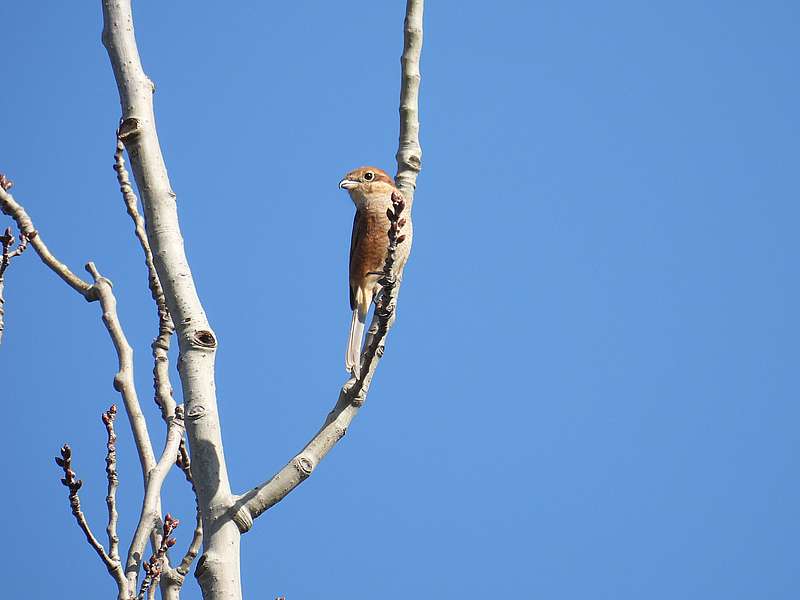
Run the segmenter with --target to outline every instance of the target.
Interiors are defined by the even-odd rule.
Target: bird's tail
[[[346,355],[346,370],[350,372],[357,379],[360,375],[360,363],[362,340],[365,326],[366,316],[366,310],[362,316],[358,306],[353,311]]]

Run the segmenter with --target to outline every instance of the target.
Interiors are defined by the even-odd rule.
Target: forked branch
[[[63,263],[56,258],[45,244],[26,211],[3,186],[0,186],[0,210],[11,217],[16,223],[21,235],[25,237],[44,263],[65,282],[88,301],[99,301],[102,309],[102,318],[117,353],[119,368],[114,378],[114,387],[122,396],[132,429],[143,472],[144,475],[156,464],[145,420],[140,407],[133,377],[133,353],[117,316],[116,301],[110,281],[102,276],[92,262],[86,264],[86,270],[92,275],[94,282],[90,284],[76,275]]]
[[[119,483],[117,470],[116,447],[116,434],[114,424],[117,413],[117,406],[113,403],[107,412],[103,413],[102,418],[107,434],[106,472],[107,476],[107,494],[106,499],[108,515],[107,534],[109,541],[109,557],[118,564],[120,560],[119,549],[119,539],[117,531],[118,514],[116,506],[116,493]]]
[[[155,401],[161,410],[163,419],[166,423],[174,412],[175,404],[172,387],[170,382],[168,356],[170,345],[170,339],[174,331],[174,325],[167,307],[163,288],[157,275],[152,251],[147,237],[145,222],[138,209],[138,199],[133,190],[125,163],[124,154],[125,148],[118,129],[116,148],[114,159],[114,169],[117,174],[117,179],[126,209],[134,224],[135,235],[144,255],[148,278],[148,286],[156,306],[159,324],[157,336],[151,345],[154,362],[153,374],[154,378]]]
[[[133,189],[124,159],[125,146],[122,140],[123,131],[121,125],[116,134],[116,148],[114,156],[114,168],[122,197],[128,214],[133,221],[135,234],[144,255],[148,278],[148,286],[156,306],[158,321],[158,333],[152,343],[154,399],[161,412],[162,418],[168,426],[175,412],[175,402],[169,374],[169,353],[171,337],[175,328],[167,306],[163,288],[156,271],[153,254],[147,237],[145,220],[138,209],[139,201]],[[159,565],[159,573],[167,576],[165,580],[173,591],[180,588],[193,560],[197,556],[202,540],[202,522],[195,488],[192,479],[189,455],[184,440],[181,439],[176,462],[190,484],[194,495],[197,515],[195,528],[192,540],[178,568],[172,568],[166,555],[162,556]],[[159,538],[158,530],[153,531],[154,542],[160,546],[164,543]],[[162,583],[162,593],[167,591]]]
[[[168,472],[175,462],[180,441],[184,433],[184,423],[183,406],[179,405],[170,421],[165,444],[161,457],[153,470],[149,473],[140,518],[127,555],[125,573],[128,580],[130,589],[135,589],[140,567],[142,563],[144,550],[150,533],[158,523],[159,515],[158,511],[162,486]]]
[[[78,493],[82,486],[82,481],[78,479],[72,467],[72,451],[68,444],[63,445],[60,452],[61,456],[55,458],[56,463],[62,468],[65,477],[61,479],[62,484],[68,488],[70,505],[73,514],[79,527],[83,532],[89,544],[99,556],[112,576],[116,580],[121,594],[126,586],[124,574],[120,562],[109,555],[94,535],[81,509],[81,505]]]
[[[193,464],[192,475],[202,514],[204,555],[195,572],[206,598],[241,598],[239,568],[239,533],[232,521],[223,518],[233,501],[224,454],[215,390],[214,369],[217,340],[202,306],[185,252],[177,212],[176,196],[172,189],[158,139],[153,102],[153,84],[145,74],[138,51],[130,0],[102,0],[104,27],[102,37],[115,76],[122,112],[118,137],[125,147],[141,198],[148,241],[152,251],[154,267],[163,290],[165,302],[175,326],[181,359],[178,364],[187,418],[187,431]]]
[[[176,543],[176,539],[171,537],[172,532],[176,529],[179,524],[179,520],[174,518],[168,512],[164,517],[161,543],[149,561],[144,561],[143,566],[145,573],[145,577],[143,578],[137,600],[144,600],[145,597],[149,598],[153,598],[155,593],[155,585],[159,580],[164,570],[167,551]]]

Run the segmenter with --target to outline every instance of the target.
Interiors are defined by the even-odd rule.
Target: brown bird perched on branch
[[[367,314],[371,303],[380,289],[378,282],[382,275],[389,245],[388,234],[390,223],[386,211],[392,208],[392,193],[399,193],[392,178],[383,170],[373,167],[360,167],[347,174],[339,184],[339,188],[347,190],[356,207],[351,239],[349,265],[349,293],[352,318],[345,362],[346,368],[355,378],[359,377],[361,348]],[[399,279],[409,255],[413,228],[408,216],[403,231],[405,238],[396,251],[395,274]]]

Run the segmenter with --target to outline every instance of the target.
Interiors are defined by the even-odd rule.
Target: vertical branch
[[[114,427],[114,422],[117,412],[117,406],[113,404],[101,417],[107,432],[107,452],[106,456],[107,494],[106,500],[108,513],[107,535],[109,540],[109,556],[114,561],[119,562],[120,558],[119,551],[119,538],[117,532],[118,513],[116,507],[116,491],[119,483],[117,471],[116,448],[116,435]]]
[[[124,152],[124,145],[120,139],[118,130],[116,148],[114,158],[114,169],[117,174],[117,179],[126,209],[134,224],[134,231],[144,255],[148,276],[148,286],[157,309],[159,325],[158,334],[151,345],[154,362],[153,374],[154,378],[155,401],[161,410],[163,419],[166,423],[174,412],[175,404],[169,377],[168,356],[171,336],[174,331],[174,326],[166,304],[163,290],[156,271],[152,251],[147,238],[145,222],[138,210],[138,200],[131,185],[129,175],[125,167]]]
[[[4,328],[5,303],[4,294],[4,278],[5,266],[7,266],[7,262],[5,261],[6,255],[6,247],[4,242],[3,245],[3,258],[4,266],[0,268],[0,343],[2,343]]]
[[[159,580],[164,570],[164,566],[168,549],[176,543],[176,539],[171,537],[172,532],[176,529],[179,524],[179,520],[174,518],[168,513],[164,518],[163,525],[163,534],[161,537],[161,543],[150,560],[143,562],[143,565],[146,575],[143,579],[137,599],[142,600],[146,597],[149,598],[154,598],[155,592],[155,585]]]
[[[188,572],[191,565],[199,552],[202,542],[203,532],[202,517],[196,491],[192,477],[190,459],[184,442],[181,439],[177,464],[179,468],[183,471],[186,481],[191,485],[192,491],[195,497],[196,507],[196,521],[192,539],[181,562],[175,569],[175,573],[181,577],[185,576]]]
[[[159,461],[150,473],[148,477],[140,518],[127,555],[125,572],[130,589],[135,589],[140,566],[143,558],[144,549],[151,531],[157,524],[159,517],[158,511],[162,486],[167,474],[174,463],[178,450],[179,443],[184,433],[184,418],[182,406],[177,406],[169,425],[165,445]],[[164,545],[164,540],[160,537],[160,543]]]
[[[44,264],[54,272],[66,283],[88,301],[99,301],[102,309],[102,318],[116,351],[118,362],[118,370],[114,378],[114,388],[121,394],[128,415],[144,478],[156,463],[145,419],[141,411],[133,376],[133,351],[126,338],[117,314],[115,297],[112,290],[112,282],[101,276],[93,263],[88,263],[85,268],[94,278],[93,284],[84,281],[56,258],[45,244],[26,211],[7,190],[6,178],[0,175],[0,209],[5,214],[10,215],[17,225],[21,235],[36,252]]]
[[[181,358],[178,365],[186,408],[187,427],[193,466],[192,473],[203,517],[204,555],[198,564],[196,573],[205,598],[241,598],[239,559],[240,534],[235,524],[225,517],[232,498],[223,448],[215,391],[214,366],[217,341],[202,307],[185,253],[178,219],[175,195],[171,187],[157,135],[153,105],[153,84],[144,73],[136,44],[130,0],[102,0],[104,28],[102,37],[114,72],[123,113],[119,136],[127,151],[144,209],[147,232],[158,277],[163,289],[167,307],[176,327]]]
[[[134,382],[133,351],[125,335],[118,317],[116,299],[112,291],[112,282],[101,275],[93,263],[89,261],[85,268],[92,275],[94,282],[92,289],[102,308],[102,320],[111,338],[118,357],[118,370],[114,378],[114,387],[121,395],[128,415],[145,482],[150,471],[155,465],[155,457],[145,418],[142,412]]]
[[[397,168],[395,182],[405,201],[409,214],[413,205],[417,179],[422,167],[422,151],[419,140],[419,90],[421,79],[420,62],[423,40],[423,22],[424,0],[407,0],[404,24],[404,44],[401,59],[401,78],[399,112],[400,120],[398,150],[396,154]],[[380,326],[377,315],[373,315],[365,342],[365,347],[371,346]],[[399,288],[403,273],[399,271],[397,284],[394,293],[395,302],[399,292]],[[413,226],[410,220],[405,235],[411,240],[413,233]],[[393,326],[396,315],[393,311],[388,324],[389,329]],[[383,352],[383,346],[379,346],[379,351]]]
[[[156,270],[152,251],[147,238],[145,221],[138,209],[138,199],[133,190],[125,163],[124,154],[125,148],[118,129],[114,159],[114,165],[120,190],[127,212],[134,224],[134,232],[144,255],[148,278],[148,286],[156,306],[158,318],[158,333],[151,345],[153,360],[153,382],[155,394],[154,399],[167,426],[174,414],[176,405],[169,375],[169,358],[170,340],[175,328],[167,307],[163,289]],[[167,577],[161,578],[162,597],[169,594],[176,595],[183,582],[183,576],[170,567],[166,553],[162,558],[160,568]],[[181,439],[177,464],[184,470],[190,482],[189,460],[183,439]],[[151,536],[154,550],[163,544],[158,529],[154,528]],[[197,503],[195,488],[191,486]]]
[[[70,507],[78,525],[84,534],[89,544],[99,556],[118,585],[119,593],[119,598],[126,598],[127,583],[125,579],[121,564],[118,560],[116,561],[108,554],[94,535],[82,511],[78,492],[82,486],[82,481],[78,479],[72,467],[72,452],[69,445],[65,444],[61,449],[61,456],[55,458],[55,462],[63,470],[64,476],[61,480],[62,484],[69,489],[69,495]]]
[[[4,281],[6,269],[10,266],[11,259],[23,253],[27,247],[27,239],[24,234],[20,235],[20,241],[18,247],[12,251],[11,249],[15,242],[15,238],[10,227],[8,227],[0,238],[0,245],[2,245],[2,252],[0,255],[0,342],[1,344],[4,328]],[[3,185],[2,179],[0,179],[0,186]]]
[[[397,186],[405,199],[410,212],[413,203],[417,177],[421,169],[422,152],[419,141],[419,111],[420,61],[423,39],[423,18],[424,0],[407,0],[406,13],[404,24],[404,47],[401,59],[400,124],[399,145],[396,157],[398,168],[395,178]]]

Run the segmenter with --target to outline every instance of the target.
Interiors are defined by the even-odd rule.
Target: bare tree
[[[118,184],[146,263],[149,288],[156,306],[158,330],[152,345],[155,397],[167,427],[163,446],[158,454],[139,401],[133,377],[133,354],[118,317],[112,284],[91,261],[85,266],[91,280],[85,280],[56,258],[24,209],[9,192],[12,182],[0,174],[0,207],[18,226],[18,246],[10,227],[0,239],[0,336],[3,329],[3,283],[8,266],[28,247],[32,247],[45,265],[88,302],[99,302],[102,319],[119,361],[114,384],[129,418],[143,477],[144,491],[139,521],[123,557],[117,527],[116,491],[118,484],[115,425],[116,404],[101,414],[107,437],[107,545],[96,537],[82,511],[78,492],[82,484],[73,468],[71,448],[65,444],[57,458],[76,523],[117,584],[117,599],[153,598],[159,588],[164,599],[177,599],[192,562],[203,547],[195,572],[205,600],[241,599],[240,566],[240,536],[252,528],[254,520],[303,482],[342,436],[364,402],[394,319],[400,279],[394,269],[395,252],[404,239],[402,228],[413,202],[417,176],[421,167],[418,114],[419,64],[422,42],[423,0],[407,0],[402,61],[400,109],[400,135],[395,182],[400,193],[393,196],[389,215],[388,245],[379,294],[361,360],[360,374],[344,383],[335,404],[317,433],[280,471],[241,495],[231,491],[216,400],[214,364],[218,343],[198,295],[184,249],[176,205],[157,135],[152,97],[154,87],[142,68],[135,37],[130,0],[102,0],[104,26],[102,38],[113,68],[122,107],[114,161]],[[192,542],[177,561],[170,553],[178,520],[167,514],[162,519],[161,488],[171,466],[178,465],[197,496],[197,518]],[[176,406],[169,377],[168,354],[173,333],[177,336],[179,352],[178,369],[185,404]],[[142,214],[125,165],[124,155],[126,151],[141,198]],[[148,543],[152,554],[145,559]]]

